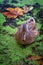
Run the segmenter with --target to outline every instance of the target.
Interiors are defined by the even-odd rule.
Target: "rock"
[[[24,44],[22,45],[29,44],[35,41],[35,38],[38,34],[38,30],[37,30],[35,21],[33,17],[32,17],[26,21],[27,22],[18,27],[18,31],[15,33],[15,38],[19,44]]]

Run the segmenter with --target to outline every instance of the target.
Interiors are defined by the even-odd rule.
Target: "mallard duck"
[[[16,39],[18,43],[22,44],[26,45],[24,44],[29,44],[35,41],[35,38],[38,34],[38,30],[37,30],[35,21],[33,17],[32,17],[26,21],[27,22],[18,27],[18,30],[15,35],[15,39]]]

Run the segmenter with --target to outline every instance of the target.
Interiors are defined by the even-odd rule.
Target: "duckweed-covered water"
[[[42,59],[43,57],[43,0],[0,0],[0,65],[42,65],[38,63],[37,64],[37,60],[30,60],[26,58],[30,55],[35,56],[40,55]],[[18,26],[22,24],[29,18],[31,17],[34,17],[36,21],[37,29],[38,27],[39,34],[36,39],[35,42],[31,43],[33,44],[22,46],[24,45],[19,45],[16,41],[14,36],[14,32],[15,34],[18,29]],[[25,14],[22,15],[24,16],[17,17],[16,19],[12,18],[14,19],[9,19],[2,14],[2,12],[4,12],[6,7],[18,7],[16,6],[23,8],[23,6],[26,6],[24,5],[28,6],[32,5],[31,6],[35,5],[34,9],[29,13]],[[43,63],[41,64],[43,65]],[[36,4],[37,3],[39,4]]]

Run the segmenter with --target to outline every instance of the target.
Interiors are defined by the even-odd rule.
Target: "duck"
[[[38,31],[36,27],[35,19],[32,17],[28,19],[28,21],[27,19],[25,23],[20,25],[18,28],[17,32],[15,34],[15,38],[18,43],[23,45],[30,44],[35,41],[35,37],[38,35]]]

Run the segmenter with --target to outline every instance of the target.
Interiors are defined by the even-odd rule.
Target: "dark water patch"
[[[9,26],[14,27],[12,26],[17,27],[20,26],[16,23],[19,22],[14,19],[11,19],[11,22],[9,22]]]
[[[9,36],[14,37],[14,34],[8,34]]]
[[[5,4],[4,7],[8,8],[9,7],[15,8],[17,6],[14,6],[9,4]]]
[[[23,6],[19,6],[19,7],[23,9]]]
[[[21,45],[20,44],[21,48],[26,48],[28,46],[26,45]]]
[[[43,62],[43,56],[40,60]]]
[[[36,54],[39,54],[40,56],[40,51],[37,49],[36,48],[38,47],[34,48],[36,47],[32,47],[32,52]]]
[[[6,4],[10,1],[8,0],[3,0],[3,3]]]
[[[19,25],[14,22],[14,23],[9,24],[10,27],[13,28],[20,26],[21,25]]]
[[[12,0],[11,3],[16,3],[17,5],[18,1],[16,0]]]
[[[21,20],[22,23],[25,18],[25,16],[18,16],[17,18],[20,20],[18,22]]]
[[[22,23],[23,21],[28,19],[28,18],[24,16],[27,16],[27,14],[23,16],[19,16],[18,18],[20,22],[20,19]]]
[[[34,47],[39,47],[41,45],[38,44]]]
[[[42,25],[39,32],[41,36],[42,34],[43,36],[43,23]]]
[[[4,8],[11,8],[9,7],[13,8],[17,7],[9,4],[0,4],[0,10],[1,12],[8,11]]]
[[[40,35],[43,35],[43,30],[41,28],[40,31]]]
[[[0,54],[8,54],[6,52],[2,51],[0,51]]]
[[[36,15],[35,17],[35,21],[41,25],[42,27],[43,25],[43,20],[39,18],[38,19]]]
[[[39,23],[42,25],[43,25],[43,9],[40,9],[36,16],[36,19],[38,22]]]
[[[5,9],[3,5],[4,4],[0,4],[0,12],[3,12]]]
[[[38,3],[36,3],[32,6],[35,8],[39,9],[40,8],[40,4]]]
[[[18,16],[18,19],[23,18],[25,18],[25,16]]]
[[[43,27],[43,19],[40,19],[40,23]]]
[[[43,19],[43,9],[39,9],[41,10],[37,13],[37,17]]]
[[[32,47],[32,51],[35,52],[36,50],[36,48],[34,47]]]
[[[8,19],[9,18],[6,18],[6,22],[3,23],[3,26],[8,26],[8,25],[12,27],[13,28],[14,27],[18,27],[20,25],[18,25],[16,20],[12,18]]]
[[[4,22],[3,25],[4,26],[6,26],[10,24],[8,22]]]
[[[32,51],[33,53],[41,55],[40,53],[41,53],[39,49],[38,50],[39,45],[38,47],[34,46],[36,47],[32,47]]]
[[[22,21],[21,22],[25,21],[23,20],[25,19],[21,17],[18,19]],[[19,22],[19,21],[18,20],[18,22]]]
[[[6,32],[6,30],[2,30],[2,32]]]
[[[43,50],[38,49],[36,53],[37,54],[41,55],[43,58]]]
[[[3,6],[0,2],[0,7],[2,7]]]
[[[38,42],[42,42],[43,44],[43,38],[37,41]]]
[[[30,11],[26,14],[30,14],[28,15],[33,16],[33,11]]]
[[[28,16],[29,16],[29,13],[25,14]]]
[[[6,17],[6,22],[3,23],[3,26],[6,26],[10,24],[8,23],[12,23],[12,20],[7,18]]]
[[[1,33],[2,34],[6,34],[9,33],[5,30],[2,30]]]

